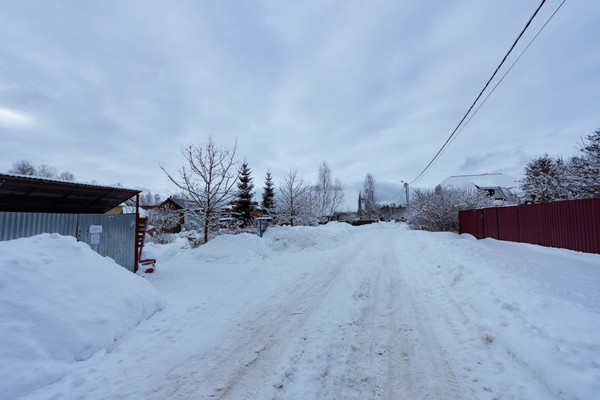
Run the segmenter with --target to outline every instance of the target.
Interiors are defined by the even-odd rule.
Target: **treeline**
[[[208,241],[208,231],[211,224],[224,207],[233,204],[231,216],[238,221],[241,228],[252,223],[254,215],[268,216],[280,224],[298,225],[315,224],[330,217],[342,206],[344,199],[343,187],[340,180],[333,177],[331,170],[325,160],[319,167],[317,184],[310,184],[296,170],[290,169],[279,183],[275,183],[270,171],[267,171],[259,201],[255,203],[254,179],[248,162],[244,160],[241,164],[236,160],[237,144],[229,148],[219,147],[210,136],[208,141],[202,145],[192,144],[182,146],[181,151],[184,160],[181,168],[175,173],[161,168],[187,201],[192,204],[204,226],[204,242]]]
[[[600,130],[598,130],[581,141],[579,148],[581,154],[565,161],[561,157],[553,158],[547,154],[529,162],[525,169],[525,176],[521,183],[521,188],[524,202],[548,202],[552,201],[591,198],[600,197]]]
[[[74,181],[75,179],[74,175],[70,172],[61,172],[60,174],[56,168],[48,165],[47,164],[35,165],[29,161],[22,160],[14,163],[12,167],[8,172],[12,174],[24,175],[29,176],[36,176],[44,178],[65,180],[66,181]]]

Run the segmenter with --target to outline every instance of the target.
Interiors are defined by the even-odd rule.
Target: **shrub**
[[[463,189],[443,189],[438,185],[434,191],[422,190],[417,190],[414,192],[413,201],[408,208],[405,215],[406,220],[411,229],[415,229],[429,231],[439,231],[458,232],[458,212],[462,210],[489,207],[493,205],[493,200],[483,192],[477,190]]]

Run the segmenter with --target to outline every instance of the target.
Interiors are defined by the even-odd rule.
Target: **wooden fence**
[[[600,253],[600,198],[523,205],[515,206],[459,211],[459,233],[468,233],[479,239],[488,238],[562,248],[591,253]]]

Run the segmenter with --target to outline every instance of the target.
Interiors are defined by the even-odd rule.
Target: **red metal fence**
[[[556,202],[471,210],[459,211],[459,233],[468,233],[479,239],[488,238],[510,241],[536,244],[544,246],[564,248],[584,252],[600,254],[600,198]]]

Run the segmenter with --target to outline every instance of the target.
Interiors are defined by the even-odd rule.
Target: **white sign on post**
[[[89,228],[89,233],[92,234],[96,233],[98,234],[102,233],[102,225],[90,225]]]
[[[90,244],[93,245],[98,245],[100,242],[100,238],[102,231],[102,225],[91,225],[89,226],[90,240]]]

